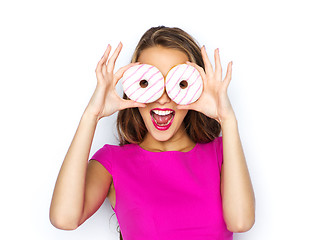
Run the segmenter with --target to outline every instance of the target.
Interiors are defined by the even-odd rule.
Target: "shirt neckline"
[[[153,152],[145,149],[139,146],[139,144],[133,144],[135,145],[142,151],[147,153],[154,154],[172,153],[176,153],[185,154],[194,152],[197,148],[199,143],[196,143],[194,147],[190,150],[186,152],[178,151],[167,151]]]

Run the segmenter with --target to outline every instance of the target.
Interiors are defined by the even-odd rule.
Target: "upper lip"
[[[176,112],[172,109],[166,108],[153,108],[152,110],[151,108],[151,112],[153,110],[166,111],[171,111]]]
[[[153,110],[152,108],[150,112],[152,116],[154,110],[159,111],[171,111],[171,114],[175,115],[173,114],[175,114],[175,110],[168,108],[153,108]]]

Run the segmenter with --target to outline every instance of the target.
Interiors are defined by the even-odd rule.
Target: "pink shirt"
[[[233,240],[233,233],[227,230],[223,216],[220,186],[220,175],[223,158],[222,153],[222,136],[207,144],[197,143],[195,147],[188,152],[169,151],[163,152],[152,152],[142,149],[139,145],[133,144],[118,146],[106,144],[90,158],[99,161],[109,172],[113,178],[116,195],[116,204],[114,209],[124,240]]]

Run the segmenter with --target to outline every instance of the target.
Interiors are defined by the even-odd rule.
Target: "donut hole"
[[[139,84],[141,86],[139,87],[146,88],[148,85],[148,81],[144,79],[145,80],[141,80]]]
[[[180,88],[183,89],[187,88],[188,84],[189,83],[185,80],[182,80],[179,84]]]

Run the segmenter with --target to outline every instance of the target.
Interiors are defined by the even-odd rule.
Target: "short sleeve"
[[[221,172],[221,168],[223,163],[223,148],[222,137],[220,137],[222,136],[218,137],[214,140],[215,142],[215,146],[216,144],[215,148],[217,152],[217,154],[218,161],[219,167]]]
[[[112,175],[112,169],[111,158],[112,160],[110,145],[106,144],[101,148],[91,157],[90,161],[93,160],[95,160],[101,163],[110,174]]]

